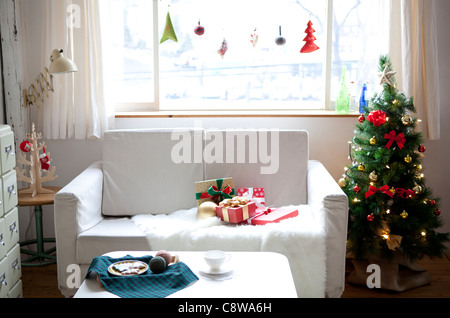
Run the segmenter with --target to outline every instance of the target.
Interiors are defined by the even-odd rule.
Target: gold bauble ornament
[[[369,175],[369,180],[373,182],[376,182],[378,180],[378,176],[375,171],[372,171]]]
[[[211,201],[205,201],[198,207],[197,216],[198,219],[204,219],[217,216],[216,215],[216,209],[217,204]]]
[[[408,217],[408,213],[404,210],[403,211],[400,215],[402,218],[406,219]]]
[[[358,171],[364,171],[365,170],[365,166],[363,165],[359,165],[358,167]]]
[[[404,115],[401,119],[401,120],[403,124],[403,125],[408,126],[410,126],[413,122],[412,118],[410,118],[412,117],[408,115]]]
[[[420,194],[422,191],[422,187],[419,185],[417,185],[413,187],[413,191],[417,194]]]
[[[370,142],[371,145],[375,145],[377,142],[377,140],[375,136],[371,138],[369,142]]]
[[[338,185],[342,188],[346,186],[346,180],[345,178],[341,178],[340,180],[339,178]]]
[[[404,158],[404,161],[407,163],[411,163],[412,162],[412,158],[408,155]]]

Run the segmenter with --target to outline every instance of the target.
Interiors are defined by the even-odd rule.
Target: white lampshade
[[[63,53],[63,50],[54,49],[52,53],[50,60],[51,62],[49,68],[49,73],[54,74],[59,74],[73,72],[77,72],[78,70],[74,62],[68,58],[64,57],[62,53]]]

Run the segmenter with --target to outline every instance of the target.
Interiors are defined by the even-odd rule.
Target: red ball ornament
[[[440,209],[437,209],[434,211],[436,216],[439,216],[441,213]]]
[[[19,146],[21,150],[21,151],[26,152],[26,153],[31,151],[31,142],[27,140],[23,140],[25,141],[21,142],[20,146]]]
[[[353,190],[355,193],[359,193],[361,189],[357,184],[353,189]]]
[[[421,144],[418,148],[418,151],[422,153],[425,152],[425,147],[422,145]]]
[[[367,215],[367,221],[372,222],[373,222],[374,218],[375,217],[371,214],[372,215]]]
[[[205,32],[205,31],[204,27],[200,25],[200,21],[199,20],[198,25],[194,30],[194,33],[200,36],[204,34]]]
[[[361,117],[360,115],[358,119],[360,123],[362,123],[366,120],[365,119],[364,115],[361,115]]]
[[[432,199],[432,200],[429,201],[429,203],[431,206],[435,206],[436,205],[436,201]]]

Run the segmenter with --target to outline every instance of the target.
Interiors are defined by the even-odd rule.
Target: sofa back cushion
[[[206,130],[204,155],[205,165],[205,179],[232,177],[235,188],[264,187],[266,205],[278,207],[286,205],[307,203],[307,177],[309,153],[308,140],[308,132],[301,130],[274,130]]]
[[[204,178],[204,167],[202,161],[194,157],[195,149],[203,146],[204,131],[200,129],[146,129],[132,130],[114,130],[105,132],[103,146],[104,189],[102,207],[102,214],[112,216],[124,216],[140,214],[152,214],[169,213],[180,209],[191,208],[196,205],[194,183]],[[185,160],[188,155],[191,159]]]

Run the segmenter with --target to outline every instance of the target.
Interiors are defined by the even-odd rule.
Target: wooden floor
[[[441,259],[424,259],[418,263],[430,272],[432,279],[431,284],[400,293],[385,291],[377,289],[370,289],[366,287],[352,285],[347,283],[342,298],[450,298],[450,261],[445,257]],[[22,267],[23,294],[25,298],[63,298],[57,287],[56,265],[49,265],[44,267]]]

